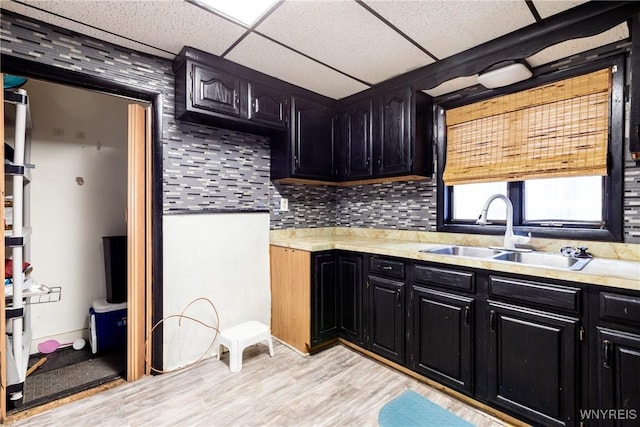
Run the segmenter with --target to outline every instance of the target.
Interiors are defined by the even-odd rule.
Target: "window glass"
[[[602,221],[603,177],[599,176],[589,176],[585,177],[555,178],[524,181],[524,220],[529,221],[593,221],[598,222]]]
[[[453,220],[462,221],[471,220],[476,221],[481,212],[485,202],[491,195],[499,193],[500,194],[507,195],[507,186],[506,182],[494,182],[490,183],[481,183],[457,185],[453,187]],[[501,200],[496,200],[490,206],[488,213],[488,220],[506,220],[506,204]]]

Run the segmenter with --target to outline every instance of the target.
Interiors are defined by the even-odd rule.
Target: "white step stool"
[[[263,341],[267,341],[269,348],[269,354],[272,358],[274,354],[272,340],[269,327],[257,321],[249,321],[221,331],[218,337],[218,350],[217,359],[220,360],[223,345],[229,350],[229,367],[231,372],[240,372],[242,368],[242,358],[243,350],[249,346]]]

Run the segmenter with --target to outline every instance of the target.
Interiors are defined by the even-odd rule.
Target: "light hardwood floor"
[[[274,340],[275,356],[270,359],[266,346],[261,344],[247,348],[244,355],[243,370],[239,373],[231,373],[228,368],[228,358],[226,352],[221,361],[209,359],[189,369],[124,384],[100,393],[12,423],[13,426],[250,426],[376,426],[379,410],[389,401],[409,388],[478,426],[502,426],[506,424],[412,378],[341,345],[337,345],[310,357],[304,357]]]

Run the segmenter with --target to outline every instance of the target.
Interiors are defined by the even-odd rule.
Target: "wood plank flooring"
[[[231,373],[228,368],[228,354],[223,355],[222,361],[209,359],[189,369],[159,376],[144,378],[12,423],[13,426],[164,426],[376,426],[378,413],[386,403],[407,389],[411,389],[474,424],[481,427],[502,426],[506,424],[410,377],[366,357],[342,345],[337,345],[313,356],[304,357],[274,340],[275,357],[269,358],[266,345],[259,344],[245,349],[243,367],[241,373]]]

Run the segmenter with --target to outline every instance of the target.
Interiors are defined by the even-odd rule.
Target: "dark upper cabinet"
[[[340,149],[339,176],[341,180],[348,180],[368,178],[372,177],[373,171],[372,153],[373,149],[373,100],[369,99],[343,108],[339,113],[340,123],[340,135],[339,139]]]
[[[252,82],[248,82],[248,119],[256,122],[274,125],[281,127],[286,127],[288,118],[288,95]]]
[[[473,318],[472,314],[473,298],[443,292],[414,285],[412,291],[413,333],[413,351],[411,357],[411,368],[417,372],[434,379],[441,383],[469,394],[473,391],[472,353],[473,345]]]
[[[335,101],[283,81],[224,59],[193,48],[184,47],[173,63],[175,82],[175,114],[177,119],[188,122],[196,123],[267,136],[271,138],[272,144],[287,143],[288,126],[290,118],[289,102],[292,94],[302,98],[307,98],[321,104],[325,102],[331,110]],[[329,126],[322,132],[331,133],[331,121],[317,124]],[[310,126],[305,120],[302,129],[303,133]],[[285,155],[294,155],[284,149]],[[293,171],[287,170],[288,175]]]
[[[378,175],[405,174],[411,171],[413,156],[413,150],[411,138],[412,120],[411,108],[412,92],[409,87],[398,91],[381,95],[378,100],[379,108],[379,133],[377,142],[376,163],[376,170]]]
[[[196,63],[190,63],[189,79],[191,92],[190,99],[193,108],[219,113],[228,114],[240,117],[241,113],[240,103],[242,98],[241,87],[244,89],[244,84],[238,77],[225,73],[214,70]]]
[[[497,302],[489,302],[489,343],[488,374],[489,400],[501,407],[532,420],[535,424],[551,426],[577,425],[579,387],[575,384],[581,363],[580,353],[577,348],[579,319]]]
[[[406,175],[431,176],[433,168],[432,129],[432,103],[429,97],[421,92],[416,92],[410,87],[384,93],[374,98],[376,111],[376,125],[374,133],[374,175],[380,177]]]
[[[368,347],[374,352],[390,360],[401,364],[405,363],[405,319],[404,282],[386,278],[368,275],[369,300],[368,311],[369,316],[368,339]]]
[[[313,271],[311,295],[311,335],[312,347],[335,338],[338,332],[338,310],[337,277],[337,263],[336,256],[332,253],[318,254],[313,256]]]
[[[292,97],[291,104],[290,138],[291,151],[293,155],[290,176],[296,178],[326,180],[335,180],[336,172],[334,160],[334,114],[331,108],[324,105],[297,97]]]
[[[345,254],[338,257],[338,275],[339,279],[338,283],[339,305],[339,336],[357,344],[364,344],[363,304],[364,300],[363,291],[363,260],[362,255],[349,255]]]
[[[176,95],[175,110],[177,119],[195,123],[220,125],[232,129],[247,130],[246,109],[247,104],[246,99],[247,86],[246,82],[236,75],[215,69],[196,61],[183,59],[174,63],[175,79],[175,91]]]

